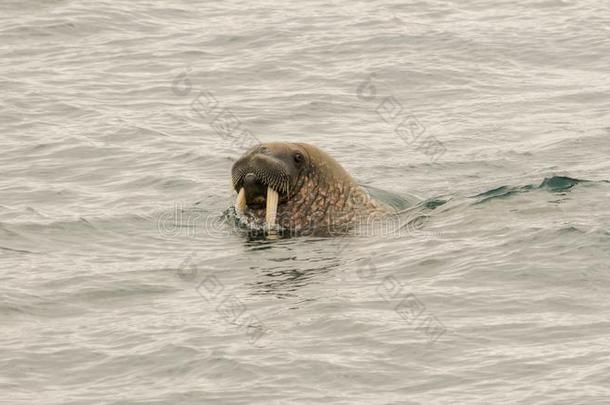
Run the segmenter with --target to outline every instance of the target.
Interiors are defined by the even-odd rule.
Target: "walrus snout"
[[[289,192],[292,181],[289,173],[289,169],[282,160],[275,157],[260,153],[256,153],[246,155],[240,159],[233,165],[232,174],[232,181],[235,189],[238,193],[242,187],[251,187],[258,190],[258,187],[253,187],[258,183],[266,188],[270,187],[281,195],[286,196]],[[251,184],[245,184],[248,180]]]
[[[254,173],[250,172],[245,175],[243,179],[243,188],[245,193],[246,203],[248,205],[261,205],[265,203],[266,196],[267,190],[267,186],[260,182],[257,177]]]
[[[247,207],[252,213],[264,207],[265,223],[270,230],[276,226],[276,219],[279,203],[287,199],[290,188],[291,180],[288,169],[282,159],[268,154],[268,150],[263,149],[249,153],[237,161],[232,167],[232,179],[233,185],[238,194],[235,204],[236,213],[242,214]]]

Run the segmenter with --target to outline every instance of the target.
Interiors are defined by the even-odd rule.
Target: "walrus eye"
[[[298,152],[297,151],[294,155],[294,162],[298,164],[302,162],[304,158],[302,154]]]

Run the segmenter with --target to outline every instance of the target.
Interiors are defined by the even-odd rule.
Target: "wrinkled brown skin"
[[[261,147],[266,149],[266,153],[286,160],[290,155],[286,153],[292,149],[300,151],[306,155],[306,160],[297,177],[292,183],[291,192],[283,200],[278,207],[277,222],[280,227],[295,234],[331,234],[345,232],[357,222],[361,223],[366,220],[394,212],[392,208],[371,198],[368,194],[333,157],[315,146],[301,143],[267,143],[253,148],[240,159],[253,159]],[[263,225],[265,213],[264,209],[253,210],[246,207],[245,214],[255,218],[255,223]]]

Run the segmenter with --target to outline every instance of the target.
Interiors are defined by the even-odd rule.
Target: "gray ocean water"
[[[0,404],[610,404],[610,145],[610,4],[603,1],[433,1],[194,2],[184,1],[0,0]],[[230,186],[230,168],[251,140],[312,142],[337,158],[361,182],[396,195],[414,194],[427,201],[429,216],[423,225],[402,234],[254,239],[233,228],[226,216],[234,194]]]

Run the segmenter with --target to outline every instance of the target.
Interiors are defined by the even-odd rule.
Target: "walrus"
[[[371,197],[334,158],[314,145],[302,143],[288,143],[280,142],[260,144],[253,147],[234,163],[232,170],[232,184],[237,194],[234,205],[235,211],[239,219],[253,228],[269,230],[278,230],[295,234],[327,234],[347,231],[355,224],[366,219],[374,218],[395,212],[393,208]]]

